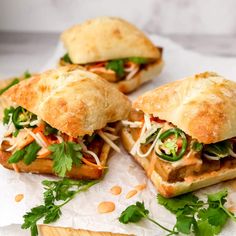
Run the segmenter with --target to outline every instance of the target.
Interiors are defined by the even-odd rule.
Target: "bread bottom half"
[[[153,79],[160,74],[164,65],[164,62],[162,58],[160,58],[154,62],[145,66],[145,68],[139,70],[139,72],[133,77],[129,80],[123,80],[116,82],[112,83],[111,81],[111,84],[115,86],[122,92],[126,94],[130,93],[134,91],[140,87],[143,84]],[[59,66],[63,66],[68,65],[62,58],[59,62]]]
[[[134,77],[129,80],[122,80],[114,84],[120,91],[127,94],[132,92],[139,88],[141,85],[153,79],[160,74],[164,65],[164,61],[162,59],[158,59],[157,61],[148,65],[143,69],[140,69],[140,70]]]
[[[22,161],[21,161],[15,164],[17,170],[20,172],[39,174],[52,175],[56,175],[53,170],[53,160],[47,158],[44,159],[37,159],[30,164],[31,165],[27,165]],[[104,168],[99,168],[82,164],[82,165],[78,167],[74,166],[73,165],[72,170],[66,173],[66,177],[76,179],[97,179],[101,178],[104,172]],[[102,147],[101,153],[99,157],[102,167],[105,167],[107,162],[110,151],[110,147],[106,142]],[[9,152],[1,151],[0,152],[0,164],[4,167],[11,170],[14,170],[13,165],[8,163],[8,160],[11,154]]]
[[[224,181],[236,178],[236,169],[233,165],[231,169],[229,165],[224,165],[221,169],[207,173],[201,174],[196,176],[192,176],[188,181],[186,181],[171,183],[164,181],[160,175],[159,175],[155,169],[152,172],[149,177],[155,186],[158,192],[163,196],[169,198],[183,194],[189,192],[218,183]],[[131,134],[127,128],[123,128],[121,131],[121,140],[126,150],[130,152],[135,142]],[[150,164],[149,159],[140,157],[137,155],[134,156],[134,158],[144,169],[147,174]]]

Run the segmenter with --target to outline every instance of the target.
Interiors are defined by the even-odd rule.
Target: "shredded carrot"
[[[105,66],[105,62],[99,62],[99,63],[91,65],[90,64],[90,68],[94,68],[103,67]]]
[[[44,151],[46,152],[42,154],[37,156],[37,158],[41,159],[44,158],[48,157],[51,153],[51,151],[50,150],[46,150],[48,151]]]
[[[87,165],[95,167],[99,169],[103,169],[106,167],[100,166],[91,162],[84,158],[82,158],[82,161]]]
[[[49,139],[40,131],[38,132],[37,132],[41,137],[47,145],[48,146],[51,144]]]
[[[45,125],[44,124],[40,124],[40,125],[33,129],[33,133],[43,132],[45,128]]]

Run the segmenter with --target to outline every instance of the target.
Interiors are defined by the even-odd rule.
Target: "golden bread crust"
[[[74,64],[84,64],[92,62],[102,61],[116,59],[131,57],[141,57],[153,59],[157,59],[161,57],[161,53],[145,35],[144,33],[128,22],[122,19],[113,17],[99,17],[74,26],[68,29],[62,33],[61,38],[69,54],[70,58]]]
[[[101,129],[108,123],[117,121],[126,118],[130,110],[130,102],[127,97],[120,92],[106,81],[98,76],[94,74],[81,69],[74,65],[47,71],[30,79],[21,82],[7,91],[3,96],[9,98],[17,104],[34,113],[53,127],[73,137],[82,136],[86,134],[92,134],[94,130]]]
[[[236,136],[236,83],[226,79],[214,73],[206,72],[201,74],[200,74],[164,85],[157,88],[142,95],[133,103],[133,107],[148,114],[152,114],[159,117],[159,118],[170,122],[192,137],[205,144],[214,143]]]

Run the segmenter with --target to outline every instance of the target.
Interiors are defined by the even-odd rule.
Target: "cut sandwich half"
[[[172,197],[223,181],[236,178],[236,83],[225,79],[217,74],[206,72],[195,76],[167,84],[148,92],[141,96],[134,102],[132,111],[128,120],[123,121],[124,127],[121,133],[121,138],[125,147],[135,159],[145,170],[148,176],[153,182],[160,194],[166,197]]]
[[[23,81],[6,91],[3,96],[11,101],[13,105],[5,108],[4,113],[3,122],[5,129],[4,137],[1,141],[0,162],[4,167],[20,172],[27,172],[43,174],[51,174],[63,177],[67,177],[79,179],[96,179],[101,177],[103,172],[106,167],[107,160],[111,149],[119,152],[119,148],[116,143],[117,138],[118,121],[127,117],[130,109],[130,102],[124,95],[106,81],[95,74],[80,69],[76,66],[67,66],[55,70],[51,70],[33,77],[29,80]]]
[[[125,93],[129,93],[135,90],[144,83],[156,77],[161,71],[163,66],[162,53],[162,49],[156,46],[138,29],[133,25],[122,19],[111,17],[99,17],[74,26],[62,33],[61,38],[67,51],[67,52],[60,60],[60,65],[75,64],[83,66],[88,70],[99,75],[116,86],[121,91]]]

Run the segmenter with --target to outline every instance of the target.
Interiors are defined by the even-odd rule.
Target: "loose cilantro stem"
[[[151,218],[147,216],[146,215],[146,219],[147,219],[153,223],[157,225],[164,230],[171,233],[170,235],[174,234],[178,234],[178,232],[176,232],[165,227],[160,224]]]
[[[229,210],[222,205],[222,202],[220,202],[220,207],[232,220],[236,222],[236,218],[235,217]]]

